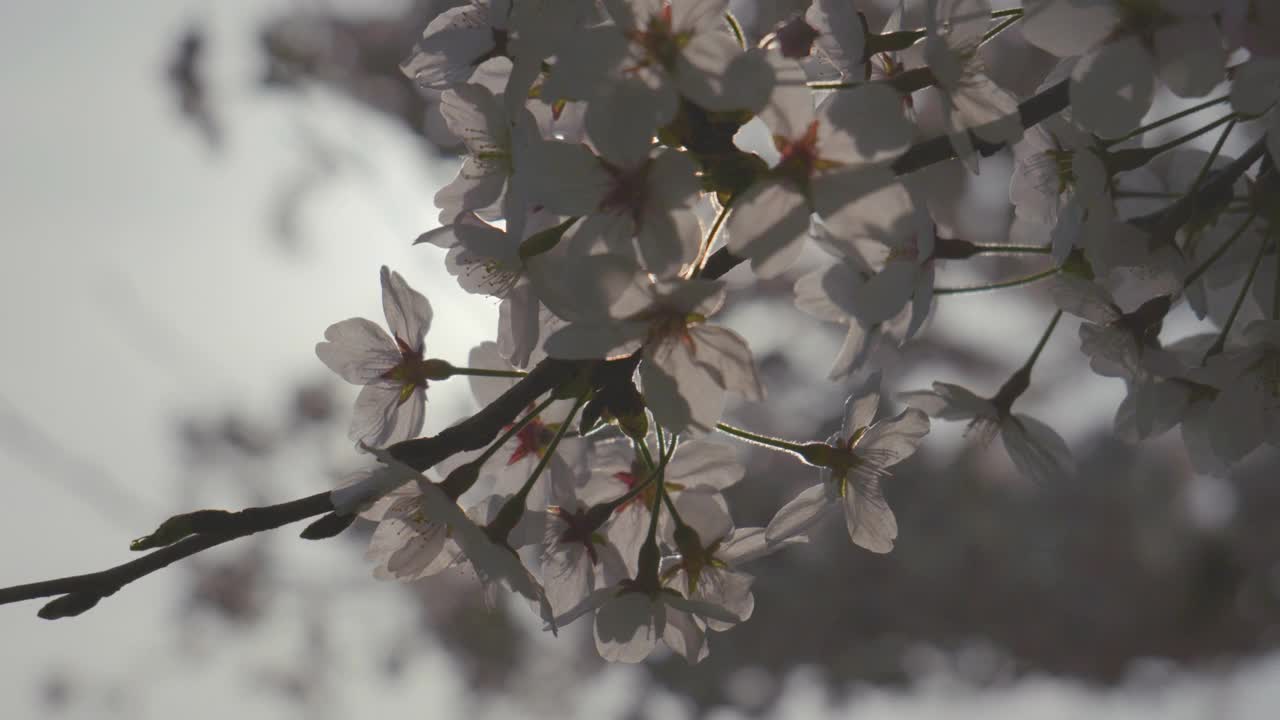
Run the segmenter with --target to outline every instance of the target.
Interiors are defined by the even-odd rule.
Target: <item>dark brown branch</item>
[[[43,597],[60,596],[41,609],[40,616],[46,619],[74,616],[86,611],[124,586],[184,558],[237,538],[333,511],[328,491],[278,505],[250,508],[237,512],[206,510],[175,516],[153,535],[155,544],[135,543],[137,548],[163,547],[135,560],[103,571],[0,589],[0,605]],[[520,414],[541,396],[572,380],[581,364],[548,358],[535,366],[531,372],[489,405],[466,420],[434,436],[399,443],[388,448],[393,455],[418,470],[425,470],[455,453],[484,447]],[[163,537],[165,526],[181,526],[177,541]],[[336,533],[319,533],[312,531],[310,537],[326,537]]]
[[[103,571],[0,589],[0,605],[38,598],[59,596],[40,611],[41,618],[52,619],[80,614],[126,585],[179,560],[237,538],[333,511],[328,492],[281,504],[233,512],[205,511],[189,514],[192,525],[187,536],[133,561]],[[494,402],[466,420],[431,437],[402,442],[388,448],[394,456],[421,472],[457,452],[483,448],[539,397],[571,381],[584,367],[581,363],[546,358]],[[955,157],[950,141],[943,137],[916,144],[894,163],[894,171],[900,176]],[[1069,104],[1066,80],[1025,101],[1019,107],[1024,127],[1029,127],[1064,109]],[[718,279],[742,261],[722,248],[709,259],[703,277]],[[976,147],[986,155],[1000,147],[977,142]],[[315,537],[328,536],[327,532],[316,532]],[[634,364],[634,359],[615,361]]]
[[[47,604],[39,613],[44,619],[55,619],[79,614],[93,607],[99,600],[113,594],[125,585],[163,568],[176,561],[236,538],[275,528],[332,510],[328,491],[307,497],[271,506],[251,508],[233,513],[227,513],[219,531],[193,535],[127,563],[99,572],[61,578],[0,589],[0,605],[43,597],[62,596]]]

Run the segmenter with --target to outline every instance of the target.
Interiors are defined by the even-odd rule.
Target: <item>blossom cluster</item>
[[[1074,470],[1068,446],[1048,424],[1012,409],[1031,383],[1033,366],[1064,312],[1079,318],[1080,347],[1094,371],[1127,383],[1116,429],[1135,441],[1179,426],[1196,470],[1222,474],[1262,444],[1280,445],[1280,300],[1274,160],[1280,156],[1280,13],[1264,0],[1034,0],[994,12],[988,0],[903,1],[880,32],[870,28],[860,0],[819,0],[751,47],[724,0],[472,0],[433,19],[402,69],[430,96],[467,153],[456,178],[434,196],[441,224],[418,240],[447,250],[446,267],[465,291],[495,298],[501,311],[496,338],[473,349],[466,369],[424,355],[432,306],[397,273],[381,269],[386,328],[359,317],[333,324],[315,350],[325,364],[360,390],[350,436],[380,461],[333,493],[334,508],[378,523],[368,553],[378,576],[410,581],[448,571],[474,574],[491,600],[502,587],[529,601],[551,630],[590,615],[598,650],[607,660],[640,661],[661,643],[694,663],[708,654],[707,633],[726,630],[753,614],[751,561],[808,539],[818,523],[839,509],[853,543],[874,553],[891,551],[898,527],[881,489],[895,466],[917,450],[934,419],[967,421],[981,442],[998,436],[1014,465],[1039,483],[1070,483]],[[871,365],[876,347],[904,344],[922,330],[939,295],[934,276],[941,263],[1016,251],[1053,263],[1025,281],[1044,280],[1058,309],[1027,361],[989,398],[947,382],[897,396],[904,409],[882,412],[880,375]],[[763,402],[766,393],[747,340],[715,321],[727,297],[722,274],[740,260],[760,279],[783,276],[810,243],[829,256],[823,268],[792,277],[797,308],[846,332],[828,379],[852,388],[840,430],[823,442],[771,438],[724,423],[727,395]],[[478,403],[489,406],[545,362],[571,363],[574,377],[535,400],[484,450],[458,453],[424,473],[397,457],[395,446],[422,433],[428,383],[466,374]],[[976,174],[983,154],[1008,146],[1016,163],[1009,190],[1016,232],[1036,245],[980,245],[947,235],[935,212],[946,200],[927,178],[901,170],[908,150],[940,132],[955,159]],[[718,432],[788,453],[816,470],[818,482],[784,505],[766,527],[736,528],[723,491],[745,475],[734,447],[711,437]],[[1029,122],[1017,95],[987,74],[988,42],[1006,30],[1057,59],[1037,98],[1065,86],[1069,103],[1042,123]],[[1231,110],[1197,132],[1157,145],[1142,143],[1162,122],[1143,124],[1158,90]],[[1203,319],[1223,288],[1240,291],[1218,332],[1162,342],[1163,320],[1183,300]],[[1232,159],[1222,151],[1230,132],[1256,136],[1253,154]],[[1220,140],[1210,154],[1181,145],[1220,126]],[[740,130],[750,122],[766,130],[773,148],[753,148]],[[1242,304],[1252,300],[1258,319],[1231,333]]]

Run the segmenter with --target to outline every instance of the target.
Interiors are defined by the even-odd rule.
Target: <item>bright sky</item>
[[[319,91],[299,100],[257,91],[256,21],[279,1],[89,3],[84,2],[0,3],[0,88],[6,99],[0,118],[0,324],[8,340],[0,348],[0,474],[9,493],[0,508],[0,585],[94,570],[128,559],[127,542],[178,510],[177,413],[245,408],[264,413],[277,409],[298,378],[324,376],[312,348],[329,323],[357,314],[380,319],[377,267],[388,263],[426,293],[437,308],[428,351],[457,362],[495,326],[494,305],[456,292],[434,249],[409,247],[409,240],[435,223],[430,194],[453,170],[410,160],[421,156],[403,133],[382,119]],[[250,634],[212,625],[182,639],[172,632],[181,570],[169,569],[127,588],[81,618],[50,623],[35,619],[37,602],[0,608],[0,711],[7,720],[42,717],[40,683],[54,670],[83,683],[93,699],[125,687],[117,712],[128,718],[272,718],[296,711],[252,678],[294,670],[307,649],[296,618],[316,609],[298,599]],[[334,717],[407,712],[445,717],[474,712],[441,651],[426,652],[393,689],[381,682],[372,648],[415,618],[398,593],[369,581],[369,589],[330,599],[326,615],[338,639],[328,711]],[[1217,686],[1200,680],[1174,685],[1151,703],[1035,680],[1001,694],[961,694],[968,706],[992,709],[991,717],[1138,717],[1130,709],[1168,706],[1167,697],[1211,697]],[[228,134],[224,152],[213,153],[177,115],[162,75],[177,35],[196,18],[210,29],[213,91]],[[267,215],[279,188],[308,162],[303,141],[308,135],[359,150],[365,160],[318,190],[303,210],[303,247],[292,253],[275,244]],[[304,543],[284,532],[278,546],[296,576],[317,583],[367,577],[367,570],[348,546]],[[951,715],[957,691],[933,688],[915,695],[872,694],[854,701],[863,717],[928,718]],[[613,717],[636,690],[635,675],[617,668],[574,696],[575,715]],[[464,386],[433,388],[429,430],[457,417],[469,401]],[[975,337],[977,343],[1012,334],[1035,339],[1043,320],[1030,312]],[[785,714],[808,718],[827,706],[799,680]],[[1280,686],[1280,665],[1256,664],[1237,679],[1243,688]],[[269,502],[325,488],[331,479],[313,476],[297,487],[265,486]],[[70,706],[86,719],[111,716],[93,703]],[[939,326],[965,312],[958,303],[940,314]],[[1081,418],[1065,434],[1077,438],[1088,418]],[[340,460],[352,451],[336,444],[331,457]],[[488,711],[497,718],[514,708],[500,705]]]

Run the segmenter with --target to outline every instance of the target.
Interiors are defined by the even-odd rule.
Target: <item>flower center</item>
[[[662,9],[649,17],[644,29],[631,32],[629,38],[641,50],[641,57],[636,67],[630,68],[631,73],[643,67],[659,66],[668,72],[674,72],[680,51],[691,39],[690,32],[677,33],[673,31],[673,17],[671,3],[664,3]]]
[[[563,544],[579,543],[584,546],[592,565],[597,565],[600,561],[594,544],[600,540],[597,535],[598,525],[588,514],[586,510],[580,509],[571,513],[560,506],[550,506],[547,511],[558,518],[565,524],[565,528],[559,537],[559,542]]]
[[[397,336],[395,340],[401,355],[400,362],[382,374],[381,379],[387,380],[399,386],[399,396],[396,404],[404,404],[411,396],[416,388],[427,388],[430,377],[430,367],[423,359],[422,350],[414,350],[404,340]]]
[[[535,417],[527,422],[517,433],[515,437],[517,445],[509,457],[507,464],[511,465],[531,455],[540,458],[545,455],[555,435],[558,424],[548,424],[543,422],[540,417]]]

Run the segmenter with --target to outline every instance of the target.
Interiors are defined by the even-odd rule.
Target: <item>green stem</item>
[[[1051,246],[1031,246],[1009,245],[980,245],[974,244],[974,253],[995,254],[1049,254],[1053,251]]]
[[[1104,147],[1110,147],[1133,138],[1151,130],[1158,128],[1229,100],[1229,96],[1224,96],[1212,99],[1173,114],[1138,128],[1126,135],[1112,140],[1104,141]]]
[[[951,288],[942,287],[934,288],[934,295],[952,295],[965,294],[1014,287],[1029,284],[1054,275],[1059,272],[1059,267],[1054,267],[1032,275],[982,286]]]
[[[1210,170],[1213,164],[1219,156],[1226,140],[1233,130],[1239,120],[1233,116],[1231,121],[1223,130],[1211,151],[1211,152],[1202,165],[1195,178],[1187,191],[1188,194],[1194,193],[1199,187]]]
[[[693,271],[691,277],[697,277],[702,271],[710,253],[710,249],[730,210],[730,205],[725,203],[717,214],[709,231],[701,246],[697,257],[693,265]]]
[[[1025,11],[1021,8],[1011,8],[1009,9],[992,11],[990,15],[991,19],[997,19],[1011,17],[1021,17]]]
[[[1258,210],[1254,208],[1232,235],[1186,277],[1183,282],[1184,290],[1192,284],[1238,240],[1251,224],[1258,214]]]
[[[791,442],[784,439],[755,433],[722,422],[717,424],[716,428],[725,433],[754,444],[795,454],[803,458],[804,448],[802,444]]]
[[[746,50],[747,46],[746,42],[745,35],[739,22],[735,16],[730,12],[724,12],[724,19],[729,26],[741,49]]]
[[[1053,316],[1049,324],[1023,367],[1026,372],[1030,372],[1054,331],[1062,315],[1062,310],[1058,309]]]
[[[584,393],[576,402],[559,426],[555,434],[528,479],[518,492],[507,500],[499,510],[495,518],[486,529],[495,540],[504,541],[519,521],[524,512],[528,496],[536,482],[554,455],[559,444],[564,437],[575,416],[588,399],[590,393]]]
[[[640,455],[647,469],[651,471],[656,467],[651,453],[646,443],[633,439],[633,444]]]
[[[1271,313],[1272,320],[1280,320],[1280,243],[1273,243],[1273,250],[1276,255],[1276,261],[1275,274],[1273,278],[1273,295]]]
[[[1180,145],[1195,139],[1204,134],[1224,124],[1236,122],[1236,115],[1233,113],[1222,117],[1196,130],[1162,144],[1146,150],[1152,157],[1163,153]]]
[[[804,83],[811,89],[818,90],[834,90],[855,88],[868,84],[876,84],[887,85],[904,95],[935,85],[938,81],[929,67],[921,67],[899,73],[887,79],[868,81],[813,81]]]
[[[555,397],[549,397],[514,423],[473,462],[477,466],[481,465],[493,456],[502,446],[519,432],[524,426],[537,417],[555,401]]]
[[[1140,199],[1174,199],[1180,197],[1185,193],[1152,191],[1135,191],[1117,190],[1112,193],[1113,197],[1117,199],[1133,198]]]
[[[987,31],[982,37],[979,43],[979,47],[987,43],[1022,17],[1021,9],[1017,9],[1017,14],[1008,14],[1002,22]],[[995,12],[991,15],[995,18]],[[1007,13],[1008,11],[1001,11]]]
[[[1202,361],[1202,365],[1211,357],[1221,352],[1225,346],[1226,339],[1248,293],[1268,246],[1267,238],[1264,237],[1244,282],[1222,329],[1212,346],[1207,350]]]
[[[657,474],[657,485],[654,502],[651,508],[651,516],[646,538],[639,552],[637,578],[637,583],[641,588],[650,593],[656,593],[660,588],[659,572],[660,558],[657,543],[657,533],[659,516],[666,491],[665,486],[665,470],[660,470]]]
[[[652,467],[644,480],[638,483],[626,493],[620,497],[606,503],[607,513],[611,514],[619,508],[642,493],[655,481],[659,474],[665,471],[667,460],[661,460],[656,467]]]
[[[526,371],[512,370],[503,370],[476,368],[465,368],[453,367],[450,374],[459,375],[485,377],[518,378],[524,377],[528,374]]]

